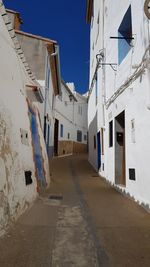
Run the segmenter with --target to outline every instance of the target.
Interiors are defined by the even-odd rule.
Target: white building
[[[43,101],[40,87],[35,78],[28,65],[13,28],[2,2],[0,0],[0,34],[1,38],[0,55],[1,59],[0,64],[0,132],[0,234],[2,234],[5,227],[9,222],[17,218],[30,204],[36,197],[39,185],[48,185],[50,181],[48,163],[44,140],[38,114],[38,110],[32,101],[32,96],[34,96],[34,101],[38,103]]]
[[[89,0],[87,3],[87,21],[91,23],[90,58],[90,82],[88,108],[89,146],[89,160],[94,167],[109,181],[124,192],[128,194],[141,204],[150,205],[150,190],[149,167],[150,144],[148,141],[150,137],[150,24],[148,7],[149,1],[139,0],[127,0],[121,1],[117,0],[109,1]]]
[[[20,28],[22,21],[19,13],[11,10],[6,10],[11,20],[15,30],[17,37],[31,69],[42,88],[42,93],[44,97],[44,101],[42,103],[38,103],[37,106],[39,111],[42,128],[49,158],[53,157],[54,147],[54,125],[55,121],[54,114],[55,100],[55,96],[59,94],[61,89],[60,61],[59,58],[59,47],[56,41],[46,38],[32,34],[21,31]]]
[[[83,96],[76,92],[73,83],[68,83],[68,85],[62,80],[61,87],[61,96],[56,97],[55,114],[55,126],[54,141],[55,139],[54,149],[55,155],[60,155],[78,153],[83,153],[87,152],[87,98]]]

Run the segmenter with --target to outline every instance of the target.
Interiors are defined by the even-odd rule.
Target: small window
[[[95,66],[94,65],[94,57],[91,64],[91,67]]]
[[[77,132],[77,140],[78,142],[82,142],[82,133],[79,129]]]
[[[50,81],[50,73],[49,60],[48,56],[47,55],[47,60],[46,73],[46,85],[47,89],[49,89]]]
[[[78,114],[82,115],[82,106],[79,105],[78,108]]]
[[[94,43],[93,41],[92,49],[94,50]]]
[[[97,35],[95,44],[96,44],[98,39],[99,33],[99,14],[98,12],[97,23]]]
[[[94,134],[94,149],[96,149],[96,136]]]
[[[87,135],[84,135],[84,141],[87,141]]]
[[[50,69],[48,67],[47,74],[47,88],[49,88],[50,80]]]
[[[113,145],[113,121],[109,122],[109,147],[112,147]]]
[[[52,110],[54,110],[55,97],[53,93],[52,98]]]
[[[70,133],[68,133],[68,139],[70,139]]]
[[[125,14],[121,23],[118,30],[118,61],[120,65],[121,63],[126,56],[130,50],[131,49],[132,37],[132,19],[131,10],[131,6],[130,6]]]
[[[60,128],[60,137],[63,137],[63,125],[61,123]]]
[[[97,79],[97,75],[96,73],[95,84],[95,105],[97,105],[98,101],[98,88]]]

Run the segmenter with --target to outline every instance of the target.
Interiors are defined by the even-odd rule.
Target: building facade
[[[14,26],[15,32],[22,49],[26,57],[26,59],[30,67],[42,89],[40,90],[45,100],[41,103],[35,103],[39,111],[40,119],[43,131],[45,141],[48,155],[49,159],[53,156],[54,152],[54,125],[55,121],[54,114],[55,101],[56,95],[60,94],[61,86],[60,62],[59,55],[59,47],[56,41],[46,38],[32,34],[21,31],[20,29],[22,21],[19,13],[11,10],[7,10],[7,14],[8,14]],[[19,23],[15,23],[16,20]]]
[[[128,194],[141,204],[150,205],[150,198],[149,189],[150,185],[149,174],[149,164],[148,160],[150,152],[150,146],[148,141],[150,136],[150,108],[149,104],[150,88],[150,24],[148,6],[148,1],[140,0],[141,1],[132,0],[118,1],[120,0],[110,1],[101,1],[95,0],[93,1],[87,1],[87,22],[91,23],[90,56],[90,79],[88,109],[89,143],[89,160],[98,172],[119,189]]]
[[[0,19],[1,27],[0,31],[1,41],[0,54],[1,58],[0,65],[1,72],[0,73],[0,89],[0,168],[0,233],[1,235],[9,222],[18,218],[18,217],[35,199],[40,186],[47,186],[50,181],[47,156],[37,108],[32,101],[31,96],[34,96],[35,103],[39,103],[43,101],[40,87],[29,67],[14,31],[13,26],[7,14],[2,1],[0,1]]]
[[[56,98],[55,113],[55,120],[54,143],[54,148],[55,155],[66,155],[76,153],[87,153],[87,98],[83,96],[76,92],[73,83],[69,84],[65,83],[62,79],[61,88],[61,95]]]

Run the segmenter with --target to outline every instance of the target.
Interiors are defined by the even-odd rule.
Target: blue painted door
[[[100,134],[100,130],[97,134],[97,163],[98,171],[101,166],[101,147]]]
[[[33,110],[29,107],[30,123],[31,127],[32,139],[33,148],[34,156],[35,165],[36,169],[37,179],[38,180],[40,185],[43,186],[47,185],[46,184],[46,182],[44,172],[42,159],[42,155],[41,150],[39,137],[37,125],[36,116]]]

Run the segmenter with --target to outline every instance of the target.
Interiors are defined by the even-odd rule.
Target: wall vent
[[[130,168],[129,171],[129,179],[135,181],[136,180],[135,173],[135,169],[131,168],[133,169]]]
[[[33,180],[32,182],[32,178],[31,175],[32,177],[32,172],[30,171],[25,171],[25,181],[26,185],[32,184]]]

